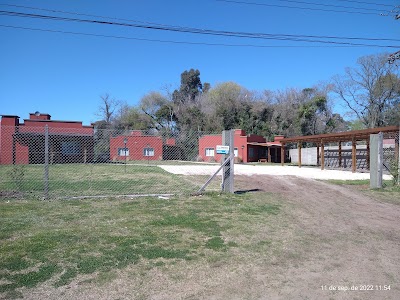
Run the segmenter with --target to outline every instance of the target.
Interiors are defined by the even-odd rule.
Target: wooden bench
[[[259,159],[258,162],[267,162],[267,159],[265,158],[261,158],[263,159]]]

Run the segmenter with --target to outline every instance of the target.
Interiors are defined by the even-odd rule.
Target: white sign
[[[230,147],[228,146],[218,145],[217,144],[216,149],[217,154],[229,154]]]

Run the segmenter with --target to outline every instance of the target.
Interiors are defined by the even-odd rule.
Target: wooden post
[[[267,154],[268,152],[267,156],[267,160],[270,164],[271,162],[271,148],[270,145],[267,149]]]
[[[320,164],[320,155],[319,154],[320,150],[320,146],[317,142],[317,166],[321,165]]]
[[[339,166],[341,169],[342,165],[342,148],[341,141],[339,141],[338,150],[338,160]]]
[[[285,159],[284,150],[285,144],[283,143],[281,143],[281,165],[284,166]]]
[[[302,164],[301,149],[301,144],[302,143],[298,142],[298,166],[300,169]]]
[[[325,161],[324,146],[324,142],[325,141],[321,140],[321,170],[324,170],[325,165]]]
[[[355,173],[356,171],[356,141],[354,137],[352,139],[352,172]]]

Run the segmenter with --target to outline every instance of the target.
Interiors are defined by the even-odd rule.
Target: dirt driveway
[[[254,266],[253,273],[258,282],[267,282],[272,279],[279,280],[286,283],[275,289],[270,289],[265,285],[265,299],[279,298],[284,299],[400,299],[400,205],[383,203],[350,187],[340,186],[304,178],[284,176],[239,176],[236,182],[239,187],[256,188],[269,192],[283,194],[292,209],[287,211],[293,219],[292,225],[296,226],[303,239],[293,247],[300,247],[293,252],[300,256],[296,265],[277,266],[272,270],[262,270],[262,266]],[[367,289],[360,291],[351,291],[352,288]],[[338,290],[349,288],[349,291]],[[390,290],[384,291],[389,286]]]

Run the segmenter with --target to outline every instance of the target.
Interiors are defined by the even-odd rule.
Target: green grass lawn
[[[145,194],[170,193],[187,193],[194,192],[199,184],[198,182],[190,182],[182,176],[171,174],[154,165],[134,165],[130,164],[126,165],[118,164],[58,164],[60,165],[49,165],[49,182],[48,182],[50,198],[70,197],[77,196],[114,195]],[[17,196],[42,198],[44,195],[44,165],[28,165],[6,166],[2,165],[0,168],[0,191],[3,195],[13,193]]]
[[[8,298],[21,297],[21,290],[34,288],[43,283],[49,284],[54,288],[61,287],[79,279],[83,275],[88,276],[95,280],[109,276],[112,272],[131,266],[145,265],[147,269],[172,264],[178,261],[194,262],[203,259],[216,262],[232,251],[246,251],[266,253],[277,250],[281,245],[268,240],[254,243],[254,236],[261,224],[273,228],[282,221],[282,205],[273,194],[260,192],[238,195],[212,193],[200,196],[182,196],[170,199],[148,198],[119,198],[47,201],[6,199],[0,201],[0,294]]]

